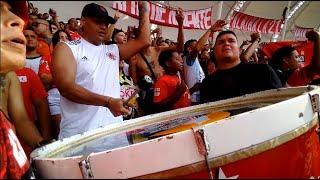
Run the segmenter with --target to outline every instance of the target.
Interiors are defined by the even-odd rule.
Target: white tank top
[[[75,58],[77,64],[77,68],[75,80],[75,83],[92,92],[102,95],[109,96],[115,98],[120,98],[119,68],[119,50],[117,44],[109,45],[103,45],[95,46],[82,38],[78,40],[72,41],[66,43],[71,50]],[[79,104],[69,100],[61,96],[61,115],[62,119],[60,125],[60,130],[59,139],[65,138],[73,135],[78,134],[114,123],[123,121],[122,116],[114,117],[108,108],[102,106],[98,106]]]
[[[184,74],[186,82],[187,85],[189,89],[193,87],[196,83],[201,83],[202,81],[205,77],[205,75],[198,60],[198,58],[196,58],[191,66],[189,66],[186,62],[186,57],[184,57]],[[191,96],[191,102],[200,102],[200,91],[195,91]]]

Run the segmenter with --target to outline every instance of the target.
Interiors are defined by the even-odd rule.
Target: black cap
[[[94,17],[100,19],[102,19],[111,24],[115,24],[116,20],[110,16],[108,14],[107,10],[102,6],[95,3],[89,3],[91,4],[87,4],[83,9],[81,15],[84,17]]]

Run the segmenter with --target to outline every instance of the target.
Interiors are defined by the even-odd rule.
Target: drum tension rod
[[[319,98],[319,94],[310,95],[309,93],[309,96],[311,100],[312,109],[314,113],[317,113],[318,119],[318,127],[317,132],[320,140],[320,111]]]
[[[89,159],[90,155],[89,157],[90,154],[86,154],[88,155],[83,155],[82,160],[80,160],[79,165],[82,175],[84,179],[94,179],[93,173],[92,172],[91,165]]]
[[[210,162],[208,156],[210,149],[210,147],[206,137],[205,132],[203,128],[197,129],[192,128],[193,130],[194,135],[198,149],[199,153],[205,157],[206,165],[210,179],[214,179],[213,172],[212,173]]]

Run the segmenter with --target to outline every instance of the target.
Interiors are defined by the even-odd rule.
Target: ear
[[[168,68],[170,65],[170,61],[166,61],[165,64]]]
[[[81,28],[85,25],[86,21],[85,18],[82,17],[80,20],[80,28]]]

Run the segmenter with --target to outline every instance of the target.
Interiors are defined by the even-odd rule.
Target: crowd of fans
[[[120,17],[119,11],[115,13],[112,19],[104,7],[93,3],[85,5],[80,18],[71,17],[66,24],[59,20],[58,13],[51,8],[48,13],[41,13],[29,2],[29,19],[24,28],[23,33],[26,39],[26,63],[24,68],[14,71],[20,81],[25,111],[18,112],[24,115],[18,116],[10,112],[6,114],[16,127],[17,135],[28,157],[33,149],[54,139],[61,139],[113,123],[146,115],[229,98],[264,90],[285,87],[306,85],[319,83],[320,72],[319,39],[319,33],[315,31],[309,31],[306,35],[309,41],[313,42],[313,56],[310,64],[303,68],[299,66],[297,59],[299,54],[293,47],[283,47],[276,51],[270,61],[263,58],[260,48],[261,38],[260,33],[251,33],[251,39],[243,42],[240,47],[236,34],[232,31],[223,29],[227,22],[220,20],[216,21],[198,40],[184,37],[183,21],[184,17],[182,9],[177,9],[176,18],[178,25],[178,35],[175,41],[162,36],[161,29],[150,30],[149,13],[144,2],[139,2],[139,28],[129,27],[126,32],[116,27]],[[210,42],[209,37],[214,33],[219,33],[215,42]],[[34,125],[26,127],[15,123],[28,121]],[[118,137],[117,141],[125,141],[122,137]],[[35,127],[35,131],[29,129]]]

